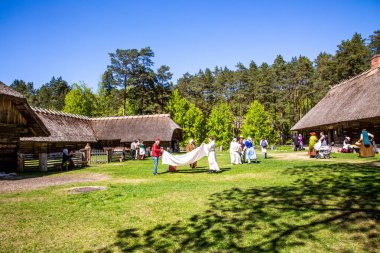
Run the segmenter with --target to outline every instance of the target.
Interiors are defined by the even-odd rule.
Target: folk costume
[[[317,143],[318,139],[315,132],[311,132],[310,134],[309,145],[309,151],[308,151],[310,158],[314,158],[316,155],[316,150],[314,149],[314,145]]]
[[[253,146],[253,143],[252,138],[247,138],[249,139],[244,142],[246,154],[246,159],[250,164],[251,160],[256,160],[257,158],[257,156]]]
[[[363,157],[374,157],[375,155],[375,154],[370,138],[374,138],[374,135],[373,135],[369,133],[365,130],[363,130],[361,134],[360,139],[358,142],[360,143],[360,146],[359,157],[365,158]]]
[[[235,137],[232,142],[230,144],[230,154],[231,164],[242,164],[240,154],[241,156],[241,146],[237,141]]]
[[[195,140],[191,139],[190,140],[186,147],[186,152],[188,153],[195,149],[196,149],[196,147],[194,143],[194,141]],[[189,164],[191,169],[193,169],[197,167],[197,162],[196,162]]]
[[[210,143],[206,145],[206,149],[208,154],[209,172],[209,173],[218,172],[220,169],[218,164],[216,160],[215,147],[215,141],[211,139],[210,138]]]

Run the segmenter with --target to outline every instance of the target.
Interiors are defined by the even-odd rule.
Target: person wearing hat
[[[257,162],[257,157],[256,153],[254,149],[253,139],[251,137],[247,137],[249,138],[244,142],[246,153],[245,152],[247,162],[250,163],[251,163],[251,161]]]
[[[196,146],[193,139],[190,139],[189,142],[186,147],[186,152],[188,153],[195,149],[196,147]],[[197,162],[193,162],[195,163],[190,164],[190,168],[193,169],[197,167]]]
[[[153,171],[153,175],[157,175],[158,160],[162,153],[162,149],[159,145],[160,143],[160,139],[158,138],[156,138],[155,141],[154,145],[153,143],[151,154],[154,165]]]
[[[309,147],[309,151],[308,151],[310,158],[314,158],[316,155],[316,150],[314,149],[314,145],[317,143],[318,139],[315,132],[310,132]]]

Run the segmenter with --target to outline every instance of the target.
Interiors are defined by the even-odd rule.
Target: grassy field
[[[380,252],[380,169],[377,165],[378,159],[358,159],[355,154],[334,154],[331,160],[299,159],[280,159],[287,151],[269,153],[269,159],[261,159],[258,164],[229,165],[229,153],[218,153],[217,159],[223,172],[216,174],[208,174],[207,162],[204,158],[198,163],[199,168],[193,171],[186,167],[180,167],[178,173],[166,173],[163,165],[159,166],[160,176],[152,176],[152,160],[132,161],[94,166],[85,169],[43,176],[79,175],[91,173],[109,175],[106,180],[88,183],[75,183],[0,195],[0,252],[7,252],[345,252]],[[76,194],[71,194],[67,191],[74,187],[91,185],[106,186],[107,190]],[[31,174],[37,178],[43,174]]]

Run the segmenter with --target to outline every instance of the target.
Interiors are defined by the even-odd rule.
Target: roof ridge
[[[42,113],[54,115],[69,117],[81,119],[90,120],[91,118],[87,116],[75,114],[73,114],[61,111],[51,110],[53,109],[48,109],[37,107],[31,107],[33,111],[40,113]]]
[[[90,118],[90,120],[101,120],[124,119],[142,118],[149,118],[166,117],[170,117],[170,114],[151,114],[147,115],[136,115],[118,116],[110,116],[100,117]]]
[[[370,72],[372,70],[370,69],[368,70],[348,79],[344,80],[337,84],[333,86],[332,86],[330,90],[332,90],[333,89],[341,86],[348,82],[360,77]]]

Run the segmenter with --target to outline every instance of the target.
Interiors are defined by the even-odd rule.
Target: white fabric
[[[209,167],[211,171],[218,171],[220,170],[218,164],[216,160],[215,149],[215,141],[211,141],[209,144],[205,144],[205,149],[208,154],[207,153],[208,157]]]
[[[165,164],[175,166],[180,166],[184,165],[191,164],[197,161],[208,154],[208,149],[206,149],[207,144],[206,146],[203,142],[199,147],[195,149],[190,152],[183,155],[174,156],[165,150],[162,155],[162,164]]]
[[[241,148],[240,144],[235,141],[232,141],[230,145],[230,152],[231,164],[241,164],[241,158],[240,154],[241,152]]]
[[[314,149],[317,151],[321,148],[322,144],[321,141],[319,141],[314,145]]]

